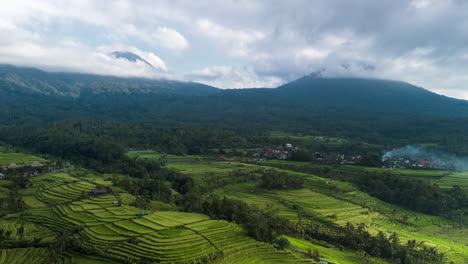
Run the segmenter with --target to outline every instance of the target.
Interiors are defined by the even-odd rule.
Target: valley
[[[184,264],[189,263],[272,263],[389,264],[468,263],[468,217],[466,213],[468,192],[468,175],[465,169],[468,140],[464,134],[450,131],[463,131],[466,102],[444,97],[404,83],[378,80],[305,77],[275,89],[222,90],[200,84],[158,80],[122,79],[114,77],[53,73],[4,66],[0,68],[0,83],[7,87],[0,112],[7,116],[0,127],[0,263],[71,263],[75,264],[160,263]],[[426,104],[401,107],[411,96],[421,96],[436,106],[428,113]],[[370,103],[373,97],[389,96],[394,94],[387,103]],[[348,100],[354,93],[365,94],[360,101]]]

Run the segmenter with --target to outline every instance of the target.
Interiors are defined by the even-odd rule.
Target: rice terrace
[[[352,0],[340,1],[318,0],[247,0],[199,1],[137,0],[101,1],[17,0],[2,2],[0,10],[0,264],[396,264],[468,264],[468,15],[468,1],[444,0]]]

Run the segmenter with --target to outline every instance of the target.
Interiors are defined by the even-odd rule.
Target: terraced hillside
[[[0,146],[0,167],[8,165],[12,163],[21,164],[29,164],[33,162],[43,162],[46,161],[42,158],[37,156],[20,153],[13,152],[13,151]]]
[[[48,263],[49,257],[49,252],[47,248],[15,248],[13,249],[4,249],[0,251],[0,263],[7,264],[35,263],[42,264]]]
[[[274,249],[272,245],[256,241],[248,237],[244,231],[235,224],[224,221],[212,220],[207,215],[169,211],[143,211],[124,202],[121,198],[131,196],[117,188],[112,193],[94,196],[90,194],[99,186],[96,182],[97,178],[87,177],[78,177],[74,174],[61,173],[31,177],[32,186],[22,192],[29,208],[21,213],[0,218],[0,226],[3,222],[6,230],[12,229],[10,236],[18,241],[43,237],[43,245],[65,239],[70,240],[88,255],[93,255],[102,258],[91,260],[87,257],[88,263],[110,263],[106,260],[122,263],[202,263],[214,261],[216,263],[313,263],[300,258],[288,251]],[[7,261],[2,263],[47,263],[51,254],[49,248],[40,246],[36,248],[21,248],[4,250],[0,256]],[[80,257],[83,253],[78,254],[67,250],[59,257],[73,263],[85,263]],[[18,225],[16,222],[21,223],[27,231],[28,238],[17,236]],[[38,262],[25,262],[25,258],[33,258],[38,256]],[[102,177],[99,182],[103,182]]]
[[[290,174],[303,176],[307,179],[304,189],[279,191],[260,189],[254,182],[237,183],[233,174],[238,169],[245,174],[252,173],[254,178],[259,169],[272,169],[272,167],[255,165],[236,162],[194,162],[188,163],[169,163],[169,167],[191,176],[197,181],[198,185],[207,186],[214,182],[220,184],[213,192],[218,195],[241,200],[265,209],[275,211],[280,215],[292,221],[306,220],[316,222],[328,222],[344,226],[348,222],[358,225],[364,222],[370,233],[375,234],[381,231],[389,235],[397,231],[402,243],[412,240],[424,241],[427,245],[434,246],[446,253],[447,263],[468,263],[468,228],[461,228],[455,227],[454,223],[445,218],[423,214],[383,202],[360,191],[355,187],[348,183],[323,178],[313,175],[293,171],[281,170]],[[350,257],[338,258],[342,253],[335,252],[326,259],[334,263],[349,263]],[[305,241],[300,242],[296,240],[297,251],[301,251],[301,244],[312,244]],[[330,252],[330,250],[322,247],[322,252]],[[319,245],[314,245],[319,249]]]

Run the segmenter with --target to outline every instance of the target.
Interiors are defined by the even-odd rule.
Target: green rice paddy
[[[83,256],[75,252],[66,252],[64,258],[68,263],[111,264],[126,262],[183,263],[216,263],[220,264],[249,263],[316,263],[306,256],[310,250],[318,250],[322,260],[337,264],[367,263],[352,251],[339,249],[319,241],[312,242],[292,237],[286,237],[291,243],[291,250],[276,250],[271,245],[253,240],[236,224],[212,219],[202,214],[178,212],[176,206],[153,201],[142,216],[137,215],[141,210],[133,206],[136,198],[121,189],[113,187],[114,193],[95,197],[90,195],[97,186],[111,186],[110,175],[101,175],[85,170],[74,170],[69,172],[41,175],[30,178],[31,186],[20,193],[28,209],[20,213],[7,215],[0,218],[0,230],[9,231],[8,241],[32,240],[39,237],[46,242],[54,242],[58,232],[70,232],[88,251],[97,252],[95,256]],[[269,169],[283,161],[273,161],[257,165],[234,162],[219,162],[209,158],[189,156],[168,156],[167,167],[192,176],[199,187],[226,182],[213,190],[215,194],[241,200],[265,210],[270,210],[292,221],[306,220],[322,222],[326,221],[341,225],[350,222],[356,224],[365,223],[371,233],[382,231],[388,234],[397,232],[402,242],[413,238],[437,247],[447,255],[447,263],[467,263],[468,247],[468,228],[455,228],[451,221],[444,218],[422,214],[383,202],[360,191],[351,184],[289,170],[288,174],[296,174],[306,178],[304,189],[295,190],[266,190],[258,188],[254,182],[231,182],[233,170],[254,174],[260,169]],[[50,252],[48,248],[25,248],[0,250],[0,263],[48,263]],[[443,172],[401,170],[394,172],[411,177],[424,177],[444,184],[443,189],[455,183],[465,186],[465,173],[448,174]],[[158,160],[160,153],[137,151],[129,156]],[[341,169],[361,171],[369,168],[345,166]],[[380,258],[371,258],[369,263],[388,264]],[[8,188],[9,181],[0,181],[0,190]],[[409,224],[400,220],[407,216]]]
[[[309,263],[311,262],[300,258],[288,251],[278,251],[268,244],[253,240],[239,227],[235,224],[224,221],[212,220],[207,215],[172,211],[145,211],[144,216],[136,216],[141,210],[123,203],[115,203],[117,199],[116,194],[110,194],[93,197],[89,195],[98,185],[86,177],[78,177],[73,173],[56,173],[31,177],[32,186],[24,191],[23,199],[29,208],[23,213],[0,218],[0,228],[11,231],[11,240],[31,238],[42,236],[53,242],[57,231],[73,234],[85,249],[99,253],[99,257],[82,256],[72,252],[67,252],[65,259],[71,263],[110,263],[127,261],[138,263],[143,260],[158,263],[200,263],[208,261],[219,263],[251,263]],[[0,263],[47,263],[50,252],[45,248],[27,249],[3,250],[0,256],[5,262]],[[19,227],[24,225],[26,231],[22,237],[18,233]],[[29,260],[37,256],[38,262],[21,262]],[[118,195],[127,197],[131,195],[122,191]]]
[[[0,150],[0,166],[4,166],[8,165],[12,163],[21,164],[29,164],[35,162],[43,162],[47,161],[42,158],[36,156],[20,153],[8,152],[4,152]]]
[[[456,263],[466,263],[468,256],[468,228],[455,228],[452,222],[444,218],[422,214],[383,202],[360,191],[349,183],[335,181],[308,174],[291,171],[286,171],[290,174],[301,175],[307,179],[305,189],[298,190],[280,191],[265,190],[257,188],[255,183],[230,184],[214,191],[218,195],[241,200],[268,210],[272,210],[292,221],[297,221],[300,213],[307,213],[312,221],[331,221],[342,226],[348,222],[355,224],[365,223],[371,233],[376,234],[379,230],[388,233],[397,232],[403,242],[412,239],[424,241],[429,245],[437,247],[447,254],[447,260]],[[245,164],[234,162],[201,162],[197,164],[169,164],[168,167],[193,176],[201,185],[205,180],[212,182],[214,178],[221,179],[229,176],[229,172],[239,168],[253,171],[259,168],[259,165]],[[437,172],[429,171],[429,176],[441,176],[445,172]],[[422,171],[405,170],[415,175],[421,175]],[[409,224],[403,224],[401,220],[408,215]],[[360,169],[355,166],[345,166],[345,169]],[[293,163],[288,161],[272,161],[280,163]]]

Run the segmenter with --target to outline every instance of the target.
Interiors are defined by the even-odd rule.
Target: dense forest
[[[321,134],[349,138],[375,144],[392,147],[413,143],[430,143],[443,150],[461,155],[467,155],[468,138],[464,132],[468,130],[468,102],[438,95],[406,83],[380,80],[352,79],[331,79],[308,76],[274,89],[221,90],[202,84],[160,80],[130,79],[79,74],[48,73],[33,69],[3,65],[0,69],[0,85],[2,89],[0,99],[0,127],[13,127],[28,129],[39,126],[46,127],[53,122],[68,120],[111,120],[127,124],[149,124],[154,127],[176,128],[181,127],[209,127],[220,130],[227,130],[245,135],[266,134],[273,130],[304,134]]]

